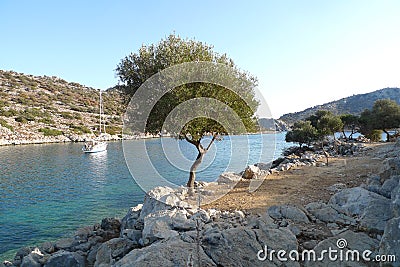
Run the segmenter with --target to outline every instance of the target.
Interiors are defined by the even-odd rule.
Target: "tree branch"
[[[215,132],[212,139],[205,150],[208,151],[212,144],[215,140],[218,134],[216,133]]]

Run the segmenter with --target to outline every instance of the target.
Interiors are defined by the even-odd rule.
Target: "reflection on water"
[[[71,233],[80,226],[91,225],[105,217],[124,216],[129,207],[142,202],[144,193],[131,177],[124,158],[124,152],[128,155],[127,161],[136,160],[137,164],[132,167],[138,177],[149,178],[151,172],[140,163],[148,157],[156,171],[173,183],[178,184],[185,184],[188,177],[187,169],[191,164],[196,155],[196,149],[186,142],[172,139],[165,139],[164,149],[160,138],[145,141],[146,153],[140,153],[141,140],[128,141],[128,148],[124,151],[120,142],[109,142],[107,151],[102,153],[88,154],[81,153],[81,144],[75,143],[0,147],[0,260],[10,259],[12,251],[21,247],[59,238]],[[198,180],[214,181],[222,171],[240,171],[244,169],[243,164],[270,161],[279,155],[283,146],[287,146],[284,142],[284,134],[275,135],[271,134],[262,138],[238,136],[215,143],[199,169]],[[170,146],[179,146],[179,159],[173,154],[166,158],[163,151],[169,150]],[[248,156],[245,147],[249,147],[252,153]],[[274,138],[277,138],[277,150],[275,151]],[[259,153],[261,147],[266,147],[265,151]]]

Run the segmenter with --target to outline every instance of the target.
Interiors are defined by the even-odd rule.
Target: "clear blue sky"
[[[214,45],[217,52],[229,54],[239,67],[257,76],[259,80],[259,87],[275,117],[354,94],[368,92],[387,87],[400,87],[400,1],[353,1],[349,0],[323,1],[278,0],[274,1],[133,1],[36,1],[0,0],[1,39],[0,44],[0,69],[39,75],[52,75],[97,88],[105,89],[117,84],[114,69],[123,57],[138,50],[141,45],[155,43],[173,32],[183,37],[193,38]]]

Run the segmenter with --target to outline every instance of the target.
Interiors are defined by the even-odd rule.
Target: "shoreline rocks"
[[[294,206],[289,204],[269,207],[266,211],[260,214],[251,214],[244,211],[220,211],[212,209],[205,210],[188,204],[190,197],[186,188],[157,187],[147,193],[143,203],[131,208],[123,219],[106,218],[99,224],[79,229],[73,237],[45,243],[40,246],[23,248],[18,251],[13,261],[5,263],[1,266],[165,266],[207,266],[328,266],[328,258],[321,262],[293,261],[281,262],[276,257],[268,261],[262,261],[258,257],[265,248],[276,251],[280,250],[301,252],[312,249],[317,253],[330,248],[344,250],[372,251],[370,257],[377,255],[395,255],[398,261],[390,262],[390,266],[400,266],[400,216],[399,212],[400,186],[398,177],[400,152],[397,147],[389,153],[380,173],[372,175],[365,184],[357,187],[347,188],[341,185],[331,186],[334,193],[328,203],[312,202],[303,207]],[[346,262],[347,266],[370,266],[368,262],[362,260],[358,262]],[[346,240],[345,246],[338,248],[338,240]],[[289,163],[282,161],[277,165]]]

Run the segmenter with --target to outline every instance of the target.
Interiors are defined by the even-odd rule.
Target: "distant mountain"
[[[384,88],[376,91],[364,94],[359,94],[340,99],[336,101],[330,102],[325,104],[312,107],[299,112],[285,114],[278,119],[281,120],[289,124],[293,124],[295,121],[302,120],[309,116],[313,114],[318,110],[328,110],[337,115],[342,114],[349,114],[358,115],[365,109],[371,109],[375,101],[379,99],[390,99],[395,101],[400,105],[400,88]]]
[[[10,71],[0,71],[0,143],[13,143],[13,140],[36,140],[54,136],[58,137],[61,141],[73,138],[77,139],[92,135],[98,131],[99,119],[99,90],[73,82],[69,82],[54,76],[36,76]],[[122,115],[125,111],[124,102],[124,96],[117,89],[109,89],[103,93],[104,109],[106,120],[106,131],[110,134],[117,134],[122,132]]]
[[[258,121],[259,125],[261,128],[261,130],[272,131],[287,131],[290,129],[289,127],[284,121],[278,120],[271,118],[260,118]]]

